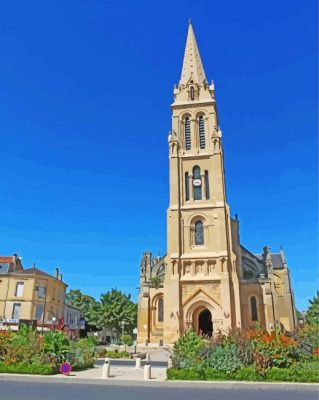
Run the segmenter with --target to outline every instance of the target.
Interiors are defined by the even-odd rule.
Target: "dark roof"
[[[276,269],[283,269],[284,267],[284,266],[281,255],[280,253],[274,253],[276,254],[271,254],[272,264],[273,262],[273,268]]]
[[[272,255],[271,253],[271,258],[273,266],[273,269],[284,269],[284,265],[282,259],[282,257],[280,253],[273,253]],[[263,261],[263,256],[260,254],[255,254],[256,257],[262,261]]]
[[[13,274],[26,275],[40,275],[48,277],[53,277],[47,273],[36,268],[31,267],[23,270],[13,272]]]

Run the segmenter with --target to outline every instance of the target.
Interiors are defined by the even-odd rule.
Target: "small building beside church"
[[[188,28],[186,45],[180,82],[174,89],[174,101],[172,105],[172,129],[168,136],[169,158],[169,183],[170,203],[167,212],[167,254],[163,257],[153,257],[149,251],[143,254],[140,270],[140,290],[138,302],[138,343],[173,343],[187,330],[192,328],[200,334],[211,336],[239,329],[247,329],[259,325],[268,330],[278,328],[284,331],[293,331],[296,325],[296,313],[288,266],[283,249],[273,254],[267,245],[260,254],[255,254],[244,247],[240,240],[238,216],[232,218],[226,195],[222,133],[216,105],[214,84],[207,81],[191,22]]]

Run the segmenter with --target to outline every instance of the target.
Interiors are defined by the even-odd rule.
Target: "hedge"
[[[311,363],[285,369],[281,368],[269,368],[264,377],[258,374],[253,366],[249,367],[244,367],[234,372],[229,374],[225,372],[217,371],[218,372],[208,369],[199,371],[171,368],[167,369],[167,380],[197,380],[220,381],[252,381],[283,382],[294,382],[319,383],[319,367],[318,363]]]
[[[51,364],[30,364],[30,365],[22,363],[8,364],[0,363],[0,373],[13,373],[26,374],[47,375],[52,375],[54,372]]]
[[[117,359],[122,358],[130,358],[130,354],[128,352],[124,351],[119,352],[113,351],[106,351],[105,356],[106,357]]]

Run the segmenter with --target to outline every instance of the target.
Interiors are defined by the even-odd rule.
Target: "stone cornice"
[[[216,101],[212,99],[213,100],[201,103],[200,102],[192,103],[184,102],[186,103],[174,104],[176,103],[171,104],[171,109],[180,109],[191,108],[195,108],[208,107],[216,104]]]

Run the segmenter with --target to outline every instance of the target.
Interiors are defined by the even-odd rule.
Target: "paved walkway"
[[[112,366],[112,360],[111,362],[110,376],[109,380],[121,380],[136,381],[140,381],[144,380],[144,368],[137,369],[133,366],[125,367],[127,366]],[[103,365],[96,365],[94,368],[86,370],[78,371],[73,371],[70,377],[68,377],[61,375],[56,375],[61,379],[68,379],[71,377],[73,379],[87,380],[88,379],[101,379],[106,380],[102,376]],[[160,367],[153,367],[151,370],[151,374],[152,380],[160,381],[164,381],[166,378],[166,368]]]

